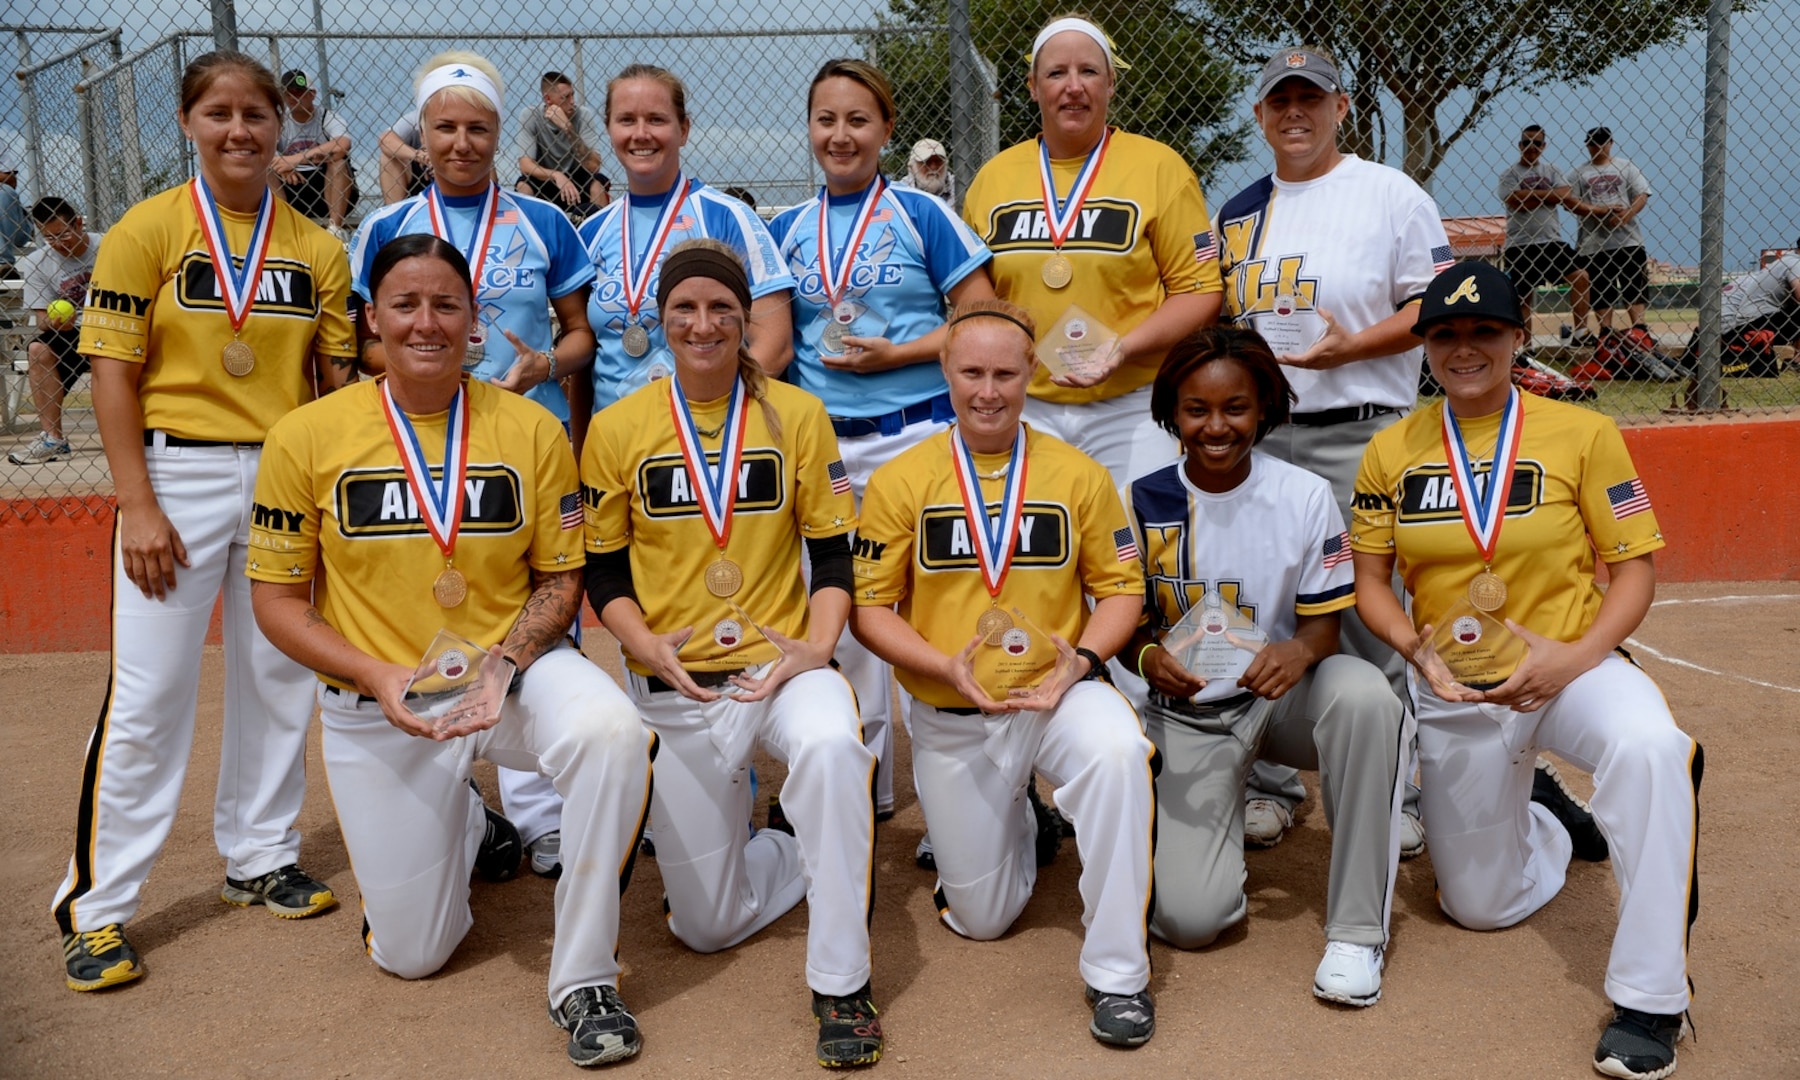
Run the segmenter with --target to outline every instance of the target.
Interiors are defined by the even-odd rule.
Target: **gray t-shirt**
[[[1726,285],[1722,295],[1722,329],[1728,333],[1761,318],[1781,313],[1794,299],[1794,282],[1800,279],[1800,254],[1788,254],[1763,268],[1738,278]]]
[[[16,268],[22,280],[22,296],[26,308],[41,310],[57,299],[69,300],[79,310],[83,305],[103,234],[89,232],[87,250],[79,256],[66,256],[47,244],[21,259]]]
[[[304,122],[297,121],[291,112],[285,115],[277,151],[279,155],[291,155],[348,135],[348,129],[342,120],[329,110],[315,109],[310,119]],[[318,162],[297,165],[298,172],[309,173],[322,168]]]
[[[1558,214],[1558,204],[1546,203],[1534,208],[1525,210],[1507,210],[1505,248],[1536,244],[1561,243],[1563,239]],[[1569,181],[1554,164],[1541,160],[1533,165],[1514,163],[1500,174],[1497,191],[1503,205],[1506,198],[1516,191],[1548,192],[1569,186]]]
[[[1641,171],[1628,159],[1614,155],[1605,165],[1582,164],[1572,170],[1570,176],[1573,193],[1579,201],[1601,206],[1629,206],[1638,196],[1652,194],[1651,189]],[[1636,217],[1621,228],[1591,217],[1580,216],[1578,252],[1585,255],[1607,250],[1645,246]]]
[[[577,155],[571,135],[550,122],[544,115],[545,107],[541,101],[519,112],[516,138],[516,156],[532,159],[539,167],[568,173],[582,166],[583,162]],[[584,105],[577,104],[570,126],[589,150],[600,150],[603,128],[596,115]]]
[[[422,132],[420,126],[420,113],[417,107],[409,110],[391,126],[390,130],[405,143],[416,150],[422,146]]]

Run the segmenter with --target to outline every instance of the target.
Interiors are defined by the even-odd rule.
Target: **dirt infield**
[[[222,869],[210,838],[210,800],[217,761],[220,655],[207,653],[195,755],[180,819],[129,929],[150,973],[136,985],[80,996],[63,988],[57,934],[47,909],[70,845],[81,758],[106,677],[104,654],[10,656],[0,682],[11,708],[0,735],[5,770],[0,921],[0,1077],[510,1077],[575,1075],[542,1004],[552,930],[551,883],[533,877],[474,888],[475,929],[442,973],[410,984],[379,973],[359,949],[356,891],[314,750],[303,828],[305,867],[334,886],[344,906],[317,919],[289,923],[218,901]],[[935,921],[929,876],[911,865],[923,821],[908,792],[878,841],[874,979],[889,1046],[877,1074],[892,1077],[1230,1076],[1304,1077],[1581,1076],[1608,1011],[1601,987],[1618,893],[1608,864],[1574,864],[1564,893],[1519,928],[1479,934],[1453,927],[1434,905],[1430,855],[1402,865],[1382,1002],[1368,1011],[1321,1005],[1307,989],[1321,950],[1327,835],[1314,800],[1285,844],[1249,857],[1250,919],[1211,948],[1188,954],[1153,945],[1159,1033],[1138,1052],[1108,1051],[1089,1038],[1075,963],[1080,933],[1073,844],[1045,872],[1017,928],[997,943],[964,942]],[[1701,845],[1701,906],[1690,955],[1699,1041],[1682,1044],[1680,1077],[1800,1076],[1800,1015],[1790,1002],[1800,965],[1800,727],[1800,586],[1669,586],[1638,635],[1640,658],[1706,752]],[[625,994],[646,1032],[643,1055],[613,1072],[626,1077],[822,1075],[810,1056],[813,1029],[803,977],[804,907],[736,950],[706,957],[685,950],[662,927],[657,863],[641,859],[625,904],[621,948]],[[765,791],[779,784],[780,770],[763,760]],[[492,796],[492,768],[479,774]]]

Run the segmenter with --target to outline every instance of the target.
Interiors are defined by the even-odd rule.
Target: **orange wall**
[[[1660,581],[1800,580],[1800,417],[1764,419],[1709,419],[1627,428],[1624,433],[1670,546],[1655,557]],[[97,650],[109,648],[108,611],[112,506],[109,497],[14,499],[0,514],[0,653]]]

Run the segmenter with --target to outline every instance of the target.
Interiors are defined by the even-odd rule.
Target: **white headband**
[[[419,80],[415,95],[415,104],[421,111],[429,98],[439,91],[452,86],[465,87],[476,92],[489,102],[497,115],[503,115],[501,93],[493,81],[477,68],[464,64],[449,64],[432,69]]]
[[[1063,32],[1074,31],[1087,37],[1099,46],[1112,67],[1118,70],[1129,70],[1129,66],[1115,57],[1111,41],[1099,27],[1084,19],[1067,17],[1053,21],[1042,29],[1035,38],[1031,51],[1027,58],[1028,64],[1034,63],[1037,54],[1051,38]]]

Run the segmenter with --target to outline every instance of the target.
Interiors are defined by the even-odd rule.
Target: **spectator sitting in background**
[[[608,204],[610,197],[610,180],[600,172],[600,154],[587,139],[604,128],[590,110],[578,104],[571,80],[559,71],[546,71],[539,83],[543,104],[529,106],[520,112],[517,139],[518,162],[521,175],[515,189],[577,211],[570,216],[583,217]]]
[[[9,149],[0,149],[0,279],[17,277],[14,267],[17,249],[29,243],[31,239],[31,230],[16,189],[18,167],[15,152]]]
[[[941,142],[927,138],[915,143],[910,153],[905,176],[895,181],[896,186],[911,187],[936,196],[955,207],[956,203],[954,175],[948,167],[946,150]]]
[[[39,334],[27,346],[31,395],[39,416],[41,431],[31,443],[8,454],[10,463],[23,465],[38,464],[71,458],[72,451],[62,427],[62,401],[78,377],[88,369],[88,361],[78,350],[80,313],[101,241],[101,234],[87,232],[82,216],[68,201],[55,196],[40,199],[29,212],[45,244],[19,261],[17,269],[23,281],[23,303],[35,313]]]
[[[380,161],[379,181],[384,205],[390,205],[421,193],[432,179],[429,155],[423,150],[418,109],[410,109],[379,137]]]
[[[1647,258],[1642,233],[1635,220],[1647,203],[1651,190],[1641,171],[1628,159],[1612,154],[1613,142],[1608,127],[1596,127],[1587,132],[1586,145],[1591,161],[1571,170],[1572,201],[1567,205],[1579,218],[1578,254],[1590,280],[1592,304],[1603,336],[1613,330],[1613,308],[1624,306],[1629,311],[1629,325],[1642,329],[1648,294]]]
[[[1781,374],[1781,363],[1774,353],[1774,345],[1800,345],[1800,250],[1786,254],[1760,269],[1735,279],[1724,286],[1721,315],[1722,349],[1721,370],[1723,375],[1745,377],[1775,377]],[[1698,335],[1688,348],[1687,361],[1697,367]]]
[[[1564,241],[1556,210],[1573,202],[1569,182],[1554,164],[1541,160],[1546,140],[1545,129],[1533,123],[1522,130],[1519,139],[1520,160],[1500,173],[1498,193],[1506,209],[1506,233],[1503,251],[1506,271],[1521,299],[1521,318],[1528,329],[1531,325],[1531,302],[1538,286],[1558,279],[1569,283],[1571,310],[1575,331],[1571,346],[1592,345],[1588,329],[1588,275],[1579,265],[1573,249]]]
[[[343,120],[318,104],[312,82],[304,71],[295,68],[284,73],[281,82],[286,110],[275,158],[270,167],[272,190],[298,212],[326,226],[335,238],[346,242],[349,236],[344,227],[348,211],[356,198],[349,160],[351,140]]]
[[[721,189],[724,194],[740,200],[753,210],[757,210],[757,203],[753,193],[747,188],[740,186],[729,186]]]

